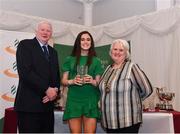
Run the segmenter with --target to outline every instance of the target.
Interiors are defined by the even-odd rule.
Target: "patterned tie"
[[[46,46],[44,45],[42,47],[46,58],[49,62],[49,54]]]

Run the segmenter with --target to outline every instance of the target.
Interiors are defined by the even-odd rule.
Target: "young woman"
[[[64,64],[63,65],[62,70],[63,68],[63,74],[62,83],[64,86],[68,86],[68,92],[66,106],[63,117],[63,120],[67,120],[68,122],[71,133],[82,133],[82,129],[84,133],[95,133],[96,131],[96,127],[97,119],[100,118],[100,112],[98,106],[98,102],[100,97],[100,93],[97,87],[98,83],[100,79],[100,76],[103,70],[101,67],[101,63],[100,60],[96,57],[96,53],[94,47],[94,42],[91,34],[87,31],[84,31],[79,33],[75,41],[73,50],[72,51],[71,56],[67,57]],[[78,68],[83,66],[86,66],[86,70],[87,70],[86,74],[83,76],[79,75],[77,71],[79,70]]]

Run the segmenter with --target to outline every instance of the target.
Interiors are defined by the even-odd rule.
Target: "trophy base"
[[[173,107],[172,104],[158,104],[160,103],[156,104],[156,107],[161,110],[173,111]]]

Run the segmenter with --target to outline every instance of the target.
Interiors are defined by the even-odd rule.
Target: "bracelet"
[[[72,85],[73,83],[73,81],[72,80],[68,80],[68,83],[67,81],[68,85]]]

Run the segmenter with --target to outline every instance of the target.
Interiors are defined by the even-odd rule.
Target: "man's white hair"
[[[38,24],[37,22],[36,29],[34,30],[38,30],[38,27],[42,24],[46,24],[50,26],[51,28],[51,30],[53,30],[52,25],[49,21],[45,20],[42,20],[44,21],[40,21]]]

